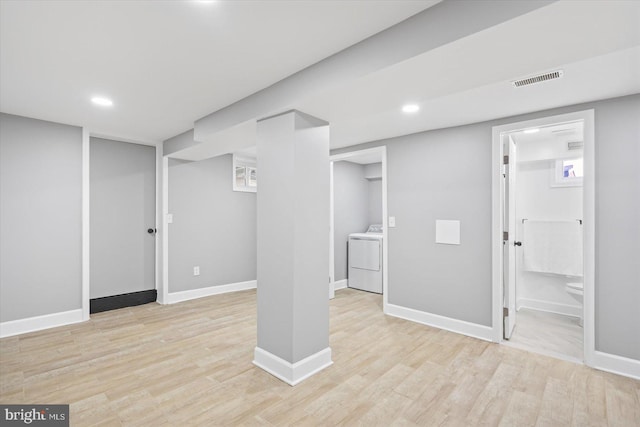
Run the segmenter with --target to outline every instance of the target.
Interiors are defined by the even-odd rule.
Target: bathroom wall
[[[574,187],[551,187],[553,174],[555,170],[555,158],[562,155],[554,153],[546,156],[544,152],[547,144],[535,142],[519,143],[515,140],[518,145],[518,154],[525,149],[533,155],[525,158],[538,159],[531,161],[517,162],[516,220],[516,238],[521,241],[523,234],[523,219],[558,221],[569,221],[583,218],[582,210],[582,186]],[[579,280],[575,278],[571,279],[564,276],[524,271],[519,267],[516,288],[517,306],[542,309],[568,315],[579,315],[581,307],[565,290],[566,282]],[[522,256],[525,251],[516,251],[519,257],[517,261],[520,266],[524,265]]]

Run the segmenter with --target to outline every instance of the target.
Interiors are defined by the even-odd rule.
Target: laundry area
[[[347,287],[379,294],[383,294],[383,256],[384,252],[383,229],[383,186],[381,157],[379,153],[370,153],[332,162],[332,203],[333,225],[333,270],[330,274],[336,289]]]

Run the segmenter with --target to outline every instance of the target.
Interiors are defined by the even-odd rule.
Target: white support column
[[[328,123],[300,112],[292,111],[259,121],[257,131],[257,144],[259,183],[257,197],[257,233],[258,327],[254,363],[258,366],[289,384],[294,385],[332,364],[329,342],[329,302],[327,296],[329,261],[328,249],[329,241],[329,130]]]

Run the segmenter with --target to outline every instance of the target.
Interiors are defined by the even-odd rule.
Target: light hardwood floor
[[[591,425],[640,426],[640,382],[563,361],[382,315],[381,296],[347,289],[338,291],[331,305],[331,337],[334,365],[292,388],[251,364],[256,334],[255,290],[210,297],[168,306],[152,304],[93,315],[89,322],[0,340],[0,403],[71,403],[71,426],[96,425],[160,426],[165,425],[324,425],[423,425],[587,426]]]

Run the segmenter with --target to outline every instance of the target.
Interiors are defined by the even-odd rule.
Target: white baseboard
[[[396,317],[461,334],[488,341],[494,341],[494,333],[492,327],[477,324],[438,315],[400,306],[392,304],[387,304],[387,309],[385,314]]]
[[[84,321],[82,308],[68,311],[44,315],[4,322],[0,323],[0,338],[8,337],[12,336],[51,328],[61,326],[77,323]]]
[[[593,368],[632,378],[640,380],[640,360],[636,360],[607,353],[596,351],[595,350],[593,358]]]
[[[276,356],[269,352],[256,346],[254,353],[254,364],[274,376],[280,379],[290,385],[294,386],[318,372],[333,364],[331,357],[331,349],[328,347],[312,355],[293,364]]]
[[[334,290],[336,290],[343,289],[348,287],[348,281],[347,279],[343,279],[334,282]]]
[[[189,300],[220,294],[258,288],[256,279],[251,281],[248,281],[209,287],[177,292],[169,293],[167,295],[166,301],[163,301],[164,304],[172,304]]]
[[[525,298],[519,298],[517,302],[517,309],[524,308],[542,311],[564,315],[581,318],[583,314],[583,310],[582,306],[565,304],[533,299]]]

